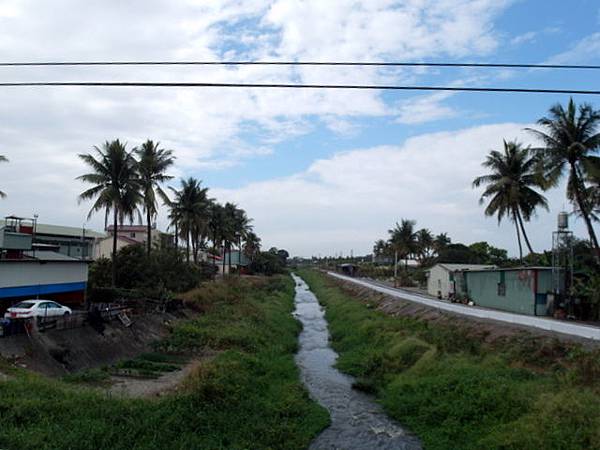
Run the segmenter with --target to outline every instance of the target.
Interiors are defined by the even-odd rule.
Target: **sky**
[[[435,233],[447,232],[454,242],[470,243],[485,240],[516,255],[517,247],[513,224],[485,217],[478,201],[482,191],[471,187],[472,180],[486,171],[480,166],[490,149],[501,149],[504,138],[535,145],[534,137],[526,131],[556,102],[566,103],[568,96],[540,94],[434,93],[331,90],[41,87],[0,88],[0,151],[11,163],[0,165],[0,189],[9,195],[0,202],[0,215],[39,216],[40,222],[102,230],[103,214],[86,219],[91,204],[76,201],[85,186],[75,178],[87,170],[76,155],[93,151],[93,146],[119,137],[132,149],[150,137],[177,155],[171,186],[178,187],[180,177],[198,177],[218,201],[233,201],[248,212],[265,247],[287,248],[291,254],[301,256],[364,254],[401,218],[409,218]],[[600,64],[600,3],[596,0],[327,0],[164,0],[86,0],[0,0],[0,61],[203,60],[388,61]],[[160,81],[406,84],[546,88],[600,89],[598,72],[531,70],[290,67],[194,67],[88,67],[0,68],[0,81]],[[526,224],[534,250],[550,249],[558,211],[571,210],[562,187],[546,192],[550,207]],[[600,98],[580,95],[573,99],[600,107]],[[583,225],[573,218],[572,228],[578,236],[585,236]],[[158,218],[159,228],[166,229],[164,208]]]

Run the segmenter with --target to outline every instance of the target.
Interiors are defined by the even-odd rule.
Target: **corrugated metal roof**
[[[145,225],[118,225],[117,228],[118,232],[146,232],[147,230],[147,226]],[[114,225],[110,225],[105,229],[109,232],[112,232],[113,228],[114,230]],[[152,227],[152,231],[156,231],[156,227]]]
[[[38,250],[34,251],[29,251],[23,252],[25,255],[36,260],[49,262],[53,261],[58,262],[82,262],[82,260],[77,258],[71,257],[54,251]]]
[[[490,271],[488,270],[495,271],[512,271],[535,270],[552,270],[552,267],[540,266],[520,266],[518,267],[514,267],[500,268],[494,267],[490,269],[472,269],[472,271]]]
[[[79,227],[74,227],[54,225],[38,223],[36,226],[36,232],[39,234],[44,234],[61,236],[74,237],[81,238],[83,233],[83,228]],[[86,228],[85,231],[85,236],[88,238],[98,238],[106,236],[104,233],[100,233]],[[0,226],[5,226],[5,220],[0,218]]]
[[[486,270],[494,269],[498,268],[494,265],[471,264],[467,264],[439,263],[439,265],[452,272],[456,271],[467,270]]]

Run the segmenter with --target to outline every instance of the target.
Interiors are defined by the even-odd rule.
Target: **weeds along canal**
[[[335,449],[365,449],[414,450],[422,448],[419,441],[386,415],[380,406],[373,398],[352,388],[353,378],[340,372],[334,366],[338,356],[329,345],[329,334],[324,312],[317,299],[303,279],[293,274],[296,285],[295,304],[295,317],[303,323],[303,330],[299,337],[299,350],[296,356],[296,362],[301,371],[301,378],[313,398],[328,410],[331,416],[331,425],[318,436],[309,447],[314,450]]]

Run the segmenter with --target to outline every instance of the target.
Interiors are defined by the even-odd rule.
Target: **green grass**
[[[477,332],[456,326],[404,317],[393,317],[377,311],[368,299],[361,300],[331,282],[325,275],[314,271],[305,270],[299,272],[325,307],[333,346],[340,355],[337,365],[343,371],[358,378],[355,387],[375,394],[389,414],[421,438],[426,449],[587,449],[600,449],[600,351],[586,351],[579,347],[544,341],[521,335],[487,344]]]
[[[177,394],[153,400],[110,398],[104,394],[19,370],[14,380],[0,383],[0,448],[7,450],[46,449],[128,449],[305,449],[313,437],[327,425],[329,419],[325,410],[310,400],[298,379],[298,371],[293,360],[300,324],[291,317],[293,306],[293,282],[288,276],[267,280],[261,279],[210,284],[185,296],[187,303],[203,313],[195,319],[174,325],[171,334],[154,354],[138,357],[133,365],[158,364],[177,364],[170,353],[191,355],[208,347],[218,352],[187,379]]]

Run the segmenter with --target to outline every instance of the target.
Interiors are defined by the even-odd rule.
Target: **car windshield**
[[[34,302],[30,302],[24,301],[26,302],[20,302],[13,306],[13,308],[25,309],[29,309],[33,307],[35,304]]]

